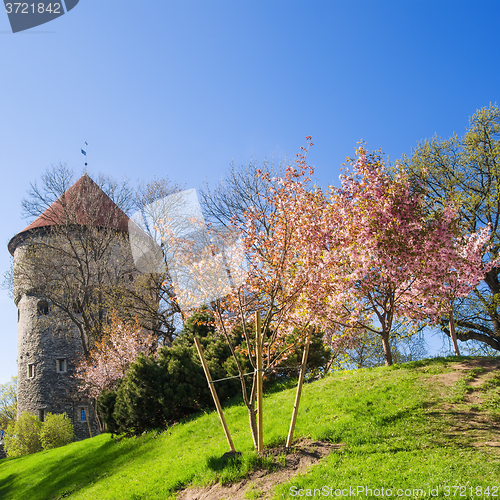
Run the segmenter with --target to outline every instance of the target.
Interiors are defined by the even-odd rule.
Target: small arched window
[[[37,307],[38,315],[47,315],[49,311],[49,308],[48,303],[46,300],[42,300],[38,302]]]

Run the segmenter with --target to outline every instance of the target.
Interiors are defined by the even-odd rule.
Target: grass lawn
[[[419,488],[428,496],[431,488],[436,498],[500,498],[500,376],[498,371],[487,371],[474,365],[459,372],[452,367],[457,358],[438,358],[404,365],[338,373],[304,387],[295,436],[344,444],[307,473],[277,487],[273,498],[293,498],[328,491],[352,489],[360,493],[358,498],[371,498],[366,489],[378,490],[391,488],[396,499],[398,489],[413,491],[399,498],[422,498]],[[56,449],[24,457],[0,460],[0,499],[73,499],[173,499],[179,489],[190,484],[202,485],[217,481],[231,483],[257,467],[274,468],[272,459],[259,458],[253,451],[246,408],[235,403],[224,411],[237,450],[243,452],[241,458],[224,461],[220,458],[228,449],[217,415],[210,413],[173,426],[163,432],[151,433],[135,438],[112,439],[110,435],[104,435]],[[264,444],[267,448],[285,444],[295,393],[294,388],[268,394],[264,401]],[[472,363],[472,358],[458,358],[462,361]],[[248,498],[259,498],[256,494],[249,494]]]

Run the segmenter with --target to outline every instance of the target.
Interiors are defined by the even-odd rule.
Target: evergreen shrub
[[[116,390],[104,391],[98,399],[98,410],[109,432],[119,434],[138,435],[145,431],[162,428],[200,410],[215,407],[194,342],[195,335],[199,338],[212,379],[216,381],[237,375],[238,370],[227,341],[215,333],[213,316],[209,310],[194,313],[185,323],[183,332],[170,347],[161,348],[156,357],[141,354],[131,366]],[[317,369],[328,361],[330,354],[329,350],[323,346],[321,333],[313,332],[308,365],[310,370]],[[302,358],[302,348],[297,348],[283,363],[288,367],[293,364],[293,369],[279,370],[273,374],[266,374],[267,384],[297,375]],[[241,386],[238,378],[216,382],[215,387],[221,404],[228,399],[241,394]],[[243,340],[242,329],[237,329],[234,333],[232,343],[245,373],[251,373],[253,369],[245,353],[246,345]],[[247,388],[251,389],[252,377],[246,377]],[[249,324],[249,332],[254,327]]]

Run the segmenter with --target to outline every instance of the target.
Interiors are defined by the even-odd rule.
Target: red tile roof
[[[68,224],[85,226],[91,224],[97,227],[105,227],[128,231],[129,218],[102,190],[86,173],[71,186],[49,207],[29,225],[9,242],[9,251],[13,252],[16,245],[13,241],[21,234],[37,228]]]

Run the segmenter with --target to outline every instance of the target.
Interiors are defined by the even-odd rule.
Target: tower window
[[[42,300],[38,302],[37,307],[38,315],[47,315],[49,311],[48,301]]]
[[[34,366],[34,364],[28,364],[28,378],[34,378],[35,371]]]
[[[63,373],[67,371],[67,366],[66,359],[64,358],[60,358],[56,360],[56,371],[59,373]]]
[[[40,422],[44,422],[45,412],[45,410],[43,409],[39,409],[38,412],[38,417],[40,421]]]
[[[87,408],[81,407],[80,410],[80,421],[85,422],[87,421]]]

